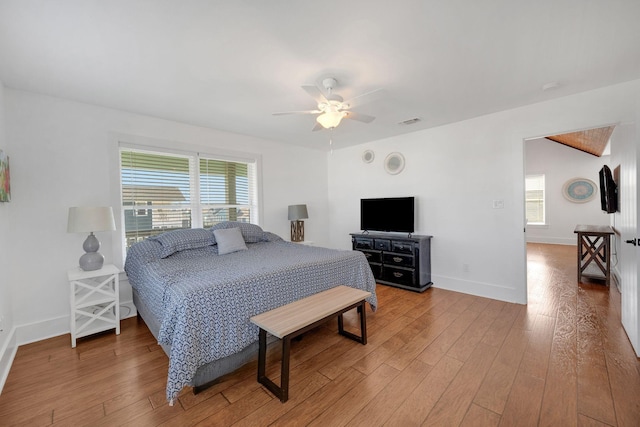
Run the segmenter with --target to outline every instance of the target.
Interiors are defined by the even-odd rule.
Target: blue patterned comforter
[[[367,300],[374,309],[377,305],[375,282],[366,258],[359,251],[343,251],[301,245],[276,239],[280,241],[247,243],[248,250],[219,256],[215,245],[179,251],[165,258],[160,258],[162,245],[158,241],[148,240],[134,245],[129,251],[125,268],[132,286],[160,321],[159,342],[170,346],[167,399],[172,402],[183,387],[190,384],[199,366],[238,352],[258,340],[258,328],[249,321],[250,317],[341,284],[369,291],[373,295]]]

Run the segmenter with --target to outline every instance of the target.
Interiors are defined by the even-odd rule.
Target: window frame
[[[547,207],[546,175],[543,173],[533,173],[525,175],[525,215],[527,222],[527,226],[542,227],[546,227],[548,224],[548,220],[546,211]],[[528,209],[528,191],[539,191],[537,190],[528,190],[527,185],[528,179],[533,178],[541,178],[542,178],[542,222],[531,222],[527,215]]]
[[[112,152],[112,162],[114,169],[112,184],[112,196],[118,231],[116,241],[114,241],[114,260],[120,259],[123,266],[126,257],[127,245],[124,216],[125,208],[122,197],[121,150],[134,150],[172,156],[183,156],[192,157],[195,167],[190,173],[191,181],[191,202],[188,206],[191,211],[191,228],[197,228],[202,227],[202,213],[200,208],[199,167],[199,159],[203,158],[242,163],[253,165],[253,194],[253,204],[250,199],[251,213],[250,222],[259,226],[262,222],[262,160],[260,155],[254,153],[234,152],[230,150],[225,150],[193,145],[181,144],[179,149],[174,148],[178,145],[174,142],[157,140],[139,137],[118,135],[114,137],[115,148]]]

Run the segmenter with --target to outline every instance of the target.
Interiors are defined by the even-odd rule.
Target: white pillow
[[[248,249],[239,228],[230,228],[226,229],[218,229],[213,231],[218,247],[218,254],[221,255]]]

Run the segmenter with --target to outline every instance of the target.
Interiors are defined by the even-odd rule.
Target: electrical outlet
[[[493,200],[493,208],[496,209],[504,209],[504,200]]]

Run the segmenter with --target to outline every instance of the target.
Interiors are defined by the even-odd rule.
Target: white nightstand
[[[85,271],[79,268],[68,270],[68,277],[70,284],[70,301],[71,313],[70,320],[71,342],[72,347],[76,348],[76,339],[99,332],[115,328],[116,334],[120,334],[119,285],[119,269],[113,265],[105,265],[100,270],[90,271]]]

